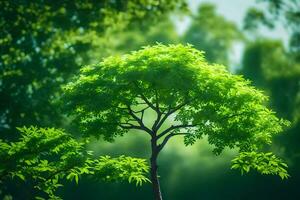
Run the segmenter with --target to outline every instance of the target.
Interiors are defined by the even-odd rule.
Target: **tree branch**
[[[142,92],[138,85],[136,81],[133,82],[133,83],[135,87],[139,90],[139,94],[142,100],[151,108],[156,111],[157,111],[156,107],[150,102]]]
[[[159,113],[157,113],[157,118],[153,124],[152,129],[155,134],[158,130],[158,127],[157,126],[160,121],[162,115],[159,111]]]
[[[143,110],[141,116],[141,120],[143,123],[143,119],[145,110]]]
[[[166,145],[170,138],[174,137],[172,136],[182,135],[186,135],[189,133],[172,133],[168,135],[164,138],[164,139],[162,143],[158,145],[158,151],[161,151],[165,145]]]
[[[151,106],[147,106],[147,107],[142,109],[138,111],[134,111],[132,110],[133,113],[141,113],[149,108]]]
[[[190,101],[187,101],[179,105],[172,109],[170,106],[169,110],[160,121],[157,125],[156,130],[160,130],[159,129],[162,125],[167,119],[168,117],[183,107],[192,101],[193,100],[188,100]]]
[[[128,129],[133,129],[144,130],[139,126],[137,126],[130,123],[124,123],[117,125],[121,127],[121,128]],[[128,125],[125,125],[126,124]]]
[[[187,128],[192,127],[190,128],[198,126],[200,124],[190,124],[192,125],[187,124],[183,124],[181,125],[173,125],[166,129],[158,135],[158,139],[170,132],[176,129]]]
[[[142,119],[135,115],[133,111],[129,105],[127,107],[130,115],[133,117],[140,126],[138,127],[142,130],[143,130],[148,133],[152,136],[153,134],[151,130],[145,126],[142,120]]]

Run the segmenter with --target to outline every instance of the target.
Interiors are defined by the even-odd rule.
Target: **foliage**
[[[299,85],[300,75],[300,66],[293,54],[284,48],[281,42],[272,40],[262,39],[248,44],[247,45],[243,57],[243,67],[241,72],[248,78],[252,80],[255,85],[262,88],[268,92],[270,96],[270,105],[277,111],[279,115],[292,121],[292,127],[286,131],[286,133],[276,138],[275,143],[275,147],[280,148],[285,157],[290,159],[291,166],[296,166],[299,161],[299,147],[298,140],[299,142],[300,112],[300,89]],[[297,176],[297,172],[292,174],[293,177]]]
[[[108,41],[106,44],[106,49],[110,49],[112,51],[104,52],[106,53],[100,56],[105,57],[112,55],[121,55],[129,51],[138,50],[142,46],[150,45],[154,45],[158,42],[167,43],[178,43],[180,40],[179,36],[176,31],[173,23],[170,18],[166,18],[161,20],[154,25],[156,26],[152,26],[146,29],[141,27],[134,27],[126,31],[118,32],[114,32],[107,37]],[[99,63],[99,60],[95,61]]]
[[[251,168],[252,169],[256,170],[262,174],[269,174],[278,175],[283,179],[285,179],[289,177],[288,173],[287,172],[287,164],[286,164],[280,159],[276,157],[273,153],[269,152],[269,153],[247,152],[241,152],[238,157],[232,160],[232,169],[240,169],[241,173],[249,172]]]
[[[242,34],[238,29],[235,24],[227,20],[222,16],[217,14],[215,6],[211,4],[201,4],[201,6],[199,7],[197,15],[193,16],[192,19],[193,20],[191,25],[187,31],[184,36],[183,41],[194,45],[197,49],[205,51],[207,60],[212,63],[229,64],[228,54],[234,42],[242,40]]]
[[[242,61],[243,67],[241,73],[253,81],[256,86],[262,87],[270,91],[271,101],[272,104],[281,115],[293,120],[297,122],[300,117],[298,114],[299,110],[298,107],[299,101],[297,97],[300,93],[299,83],[300,73],[300,64],[293,59],[291,54],[287,52],[280,41],[268,40],[265,39],[250,43],[246,46]]]
[[[92,152],[84,150],[84,143],[76,140],[70,135],[61,130],[52,128],[39,128],[31,126],[31,127],[18,128],[21,134],[20,139],[16,142],[6,142],[0,139],[0,180],[1,188],[9,187],[11,181],[17,185],[19,184],[29,186],[32,193],[38,199],[46,198],[53,199],[61,199],[55,193],[57,189],[63,185],[63,180],[74,180],[77,184],[79,179],[82,175],[90,175],[98,180],[113,181],[127,180],[140,185],[148,180],[144,174],[149,170],[145,160],[122,156],[116,158],[112,158],[108,156],[101,156],[98,158],[92,158]],[[22,199],[26,198],[22,193]]]
[[[8,133],[5,138],[12,137],[13,128],[29,124],[39,124],[45,126],[52,126],[61,123],[61,115],[55,106],[47,106],[57,98],[59,85],[65,82],[71,74],[78,70],[79,66],[83,63],[89,63],[91,55],[106,42],[105,34],[109,34],[110,30],[121,30],[127,27],[143,24],[159,19],[170,11],[185,8],[185,2],[181,0],[138,0],[118,1],[105,0],[101,1],[91,0],[80,1],[82,0],[58,2],[46,0],[38,1],[25,1],[19,0],[15,1],[3,0],[0,4],[0,43],[1,47],[0,54],[0,92],[1,98],[0,110],[1,114],[0,129],[3,133]]]
[[[179,45],[166,45],[158,44],[126,55],[108,57],[98,64],[86,66],[80,70],[80,74],[74,77],[73,81],[67,84],[64,88],[65,93],[64,100],[66,111],[71,114],[87,136],[93,135],[98,137],[103,136],[105,140],[112,141],[117,135],[122,135],[132,129],[141,130],[151,135],[153,144],[158,153],[171,138],[178,135],[183,135],[185,144],[189,145],[206,135],[210,144],[214,146],[214,152],[219,155],[225,147],[237,148],[242,152],[249,152],[256,151],[266,144],[270,144],[272,136],[282,131],[289,122],[276,118],[275,113],[264,106],[267,98],[262,92],[249,85],[248,81],[239,76],[230,74],[224,66],[206,63],[203,53],[189,46]],[[149,110],[156,113],[156,119],[149,125],[144,117]],[[171,126],[165,127],[166,120],[173,121]],[[163,141],[159,144],[155,144],[159,140]]]
[[[293,120],[293,126],[283,135],[277,138],[277,146],[280,146],[286,156],[290,158],[290,164],[296,166],[300,162],[299,157],[299,145],[297,141],[299,141],[300,113],[299,107],[300,103],[300,91],[299,82],[300,78],[299,74],[300,68],[300,41],[299,43],[300,33],[299,25],[300,17],[299,12],[300,0],[263,0],[261,4],[265,4],[268,9],[262,10],[255,8],[250,9],[245,19],[245,28],[252,33],[257,30],[258,25],[263,24],[269,24],[270,29],[279,25],[285,29],[289,35],[289,43],[288,48],[284,48],[283,45],[278,42],[267,40],[258,41],[248,45],[244,54],[243,72],[247,71],[248,77],[254,81],[258,86],[262,86],[270,93],[271,105],[278,113],[279,115],[287,118]],[[298,172],[294,172],[293,177],[298,176]],[[256,12],[259,15],[251,15]],[[251,62],[251,57],[255,58]]]

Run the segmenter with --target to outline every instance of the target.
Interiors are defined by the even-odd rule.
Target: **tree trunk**
[[[152,153],[150,161],[151,165],[151,179],[153,191],[154,199],[157,200],[162,200],[161,190],[160,189],[160,185],[157,172],[158,168],[157,163],[158,149],[156,145],[156,142],[152,142]]]

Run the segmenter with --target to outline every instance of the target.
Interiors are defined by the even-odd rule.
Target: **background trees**
[[[50,126],[62,124],[61,115],[56,106],[50,106],[51,102],[57,98],[60,85],[66,81],[70,75],[76,71],[80,65],[91,63],[92,58],[99,57],[103,53],[106,40],[105,35],[114,30],[121,30],[130,26],[150,22],[162,17],[171,10],[179,9],[185,5],[184,1],[172,1],[168,0],[160,1],[155,0],[139,1],[112,1],[108,0],[102,1],[68,1],[61,3],[46,0],[37,2],[19,1],[1,1],[0,6],[1,50],[0,64],[1,70],[1,96],[2,100],[0,105],[1,115],[0,127],[2,135],[8,134],[4,137],[13,137],[15,126],[35,124]]]
[[[236,42],[242,40],[242,35],[239,31],[237,27],[234,23],[227,20],[224,17],[217,14],[215,6],[212,4],[203,4],[199,6],[197,14],[193,16],[192,24],[184,34],[183,41],[194,45],[197,49],[205,51],[206,58],[209,62],[227,65],[229,64],[229,53],[235,41]],[[222,51],[219,50],[222,49]]]

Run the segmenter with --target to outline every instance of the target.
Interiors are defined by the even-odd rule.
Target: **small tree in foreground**
[[[149,168],[145,160],[136,158],[121,156],[116,158],[112,158],[108,156],[103,156],[96,158],[92,157],[92,152],[84,150],[85,143],[77,141],[70,135],[59,129],[49,128],[24,127],[18,129],[21,135],[18,141],[14,142],[6,142],[0,139],[0,198],[2,199],[12,191],[13,195],[21,195],[20,199],[53,199],[57,200],[61,198],[56,195],[56,190],[62,185],[65,180],[74,180],[77,184],[80,177],[84,175],[91,176],[97,180],[110,181],[122,181],[127,180],[135,183],[139,185],[148,180],[145,176]],[[27,196],[20,186],[25,187],[29,194]]]
[[[247,172],[251,169],[255,169],[263,174],[275,174],[287,179],[287,165],[270,153],[264,153],[260,151],[261,147],[270,143],[273,135],[282,131],[282,127],[289,124],[288,122],[277,118],[263,103],[268,99],[263,93],[250,86],[248,81],[239,76],[230,74],[224,66],[208,64],[204,58],[203,53],[189,46],[179,45],[159,45],[145,48],[123,56],[109,57],[98,64],[83,67],[75,80],[64,87],[66,108],[75,118],[81,126],[83,132],[88,135],[103,136],[105,140],[112,141],[114,137],[121,135],[133,129],[139,130],[149,135],[151,139],[151,179],[155,199],[162,199],[157,171],[158,170],[157,157],[170,139],[176,136],[184,136],[184,145],[191,145],[206,135],[209,143],[214,146],[214,154],[220,154],[225,147],[240,149],[240,155],[233,160],[232,168],[239,169],[243,172]],[[150,112],[155,112],[156,116],[151,124],[145,116]],[[170,126],[168,120],[172,122]]]

